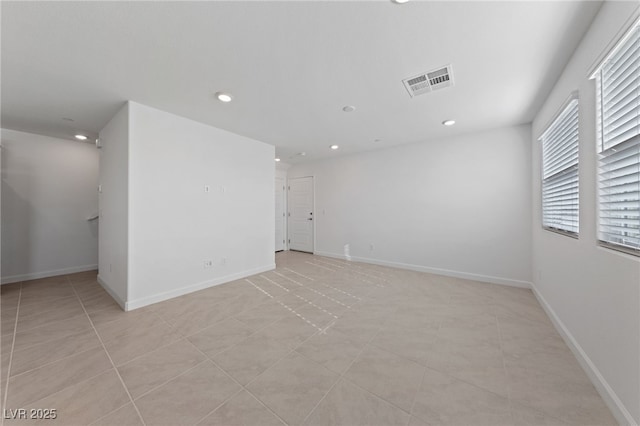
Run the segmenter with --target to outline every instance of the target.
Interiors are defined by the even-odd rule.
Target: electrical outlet
[[[210,187],[209,185],[205,185],[204,187],[204,191],[205,193],[209,193],[210,191]]]
[[[213,265],[213,261],[211,260],[205,260],[204,263],[204,268],[211,268]]]

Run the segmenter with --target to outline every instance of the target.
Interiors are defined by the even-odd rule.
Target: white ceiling
[[[277,155],[287,162],[294,163],[497,127],[530,122],[559,75],[602,3],[593,1],[455,2],[412,2],[402,5],[383,0],[366,2],[2,2],[1,123],[3,127],[66,138],[82,131],[94,137],[126,100],[132,100],[275,145]],[[456,86],[411,99],[400,80],[451,63]],[[214,99],[213,93],[222,90],[234,94],[234,101],[226,105]],[[441,121],[452,118],[458,122],[454,127],[443,127]],[[355,105],[357,110],[348,114],[341,110],[344,105]],[[338,144],[341,150],[331,151],[329,145]],[[305,150],[306,158],[294,155]]]

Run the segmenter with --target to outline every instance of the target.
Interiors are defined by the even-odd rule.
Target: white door
[[[283,178],[276,178],[275,183],[275,251],[281,251],[285,249],[285,219],[286,221],[285,212],[285,183]]]
[[[313,252],[314,231],[313,192],[313,177],[311,177],[289,179],[288,203],[289,215],[288,219],[289,245],[289,249],[294,250],[308,252]]]

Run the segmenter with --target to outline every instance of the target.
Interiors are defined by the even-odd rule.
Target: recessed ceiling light
[[[356,108],[355,106],[347,105],[348,106],[344,106],[343,109],[344,112],[351,112],[355,110]]]
[[[339,147],[340,146],[333,144],[335,145],[331,145],[330,148],[333,150],[337,150]]]
[[[75,134],[75,138],[79,140],[83,140],[83,141],[87,139],[87,136],[81,134],[77,134],[76,136]]]
[[[408,2],[410,0],[392,0],[393,3],[399,4],[403,4]]]
[[[232,101],[233,98],[230,94],[222,92],[217,92],[215,95],[216,97],[219,101],[227,103]]]
[[[280,162],[282,160],[279,158],[275,158],[276,163],[277,162]]]
[[[306,152],[300,152],[296,154],[299,156],[306,156]]]
[[[455,124],[456,123],[455,120],[446,120],[441,123],[446,126],[451,126]]]

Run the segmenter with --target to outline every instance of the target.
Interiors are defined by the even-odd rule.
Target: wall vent
[[[453,86],[454,84],[451,64],[443,67],[403,80],[404,85],[411,97],[413,97],[444,88]]]

